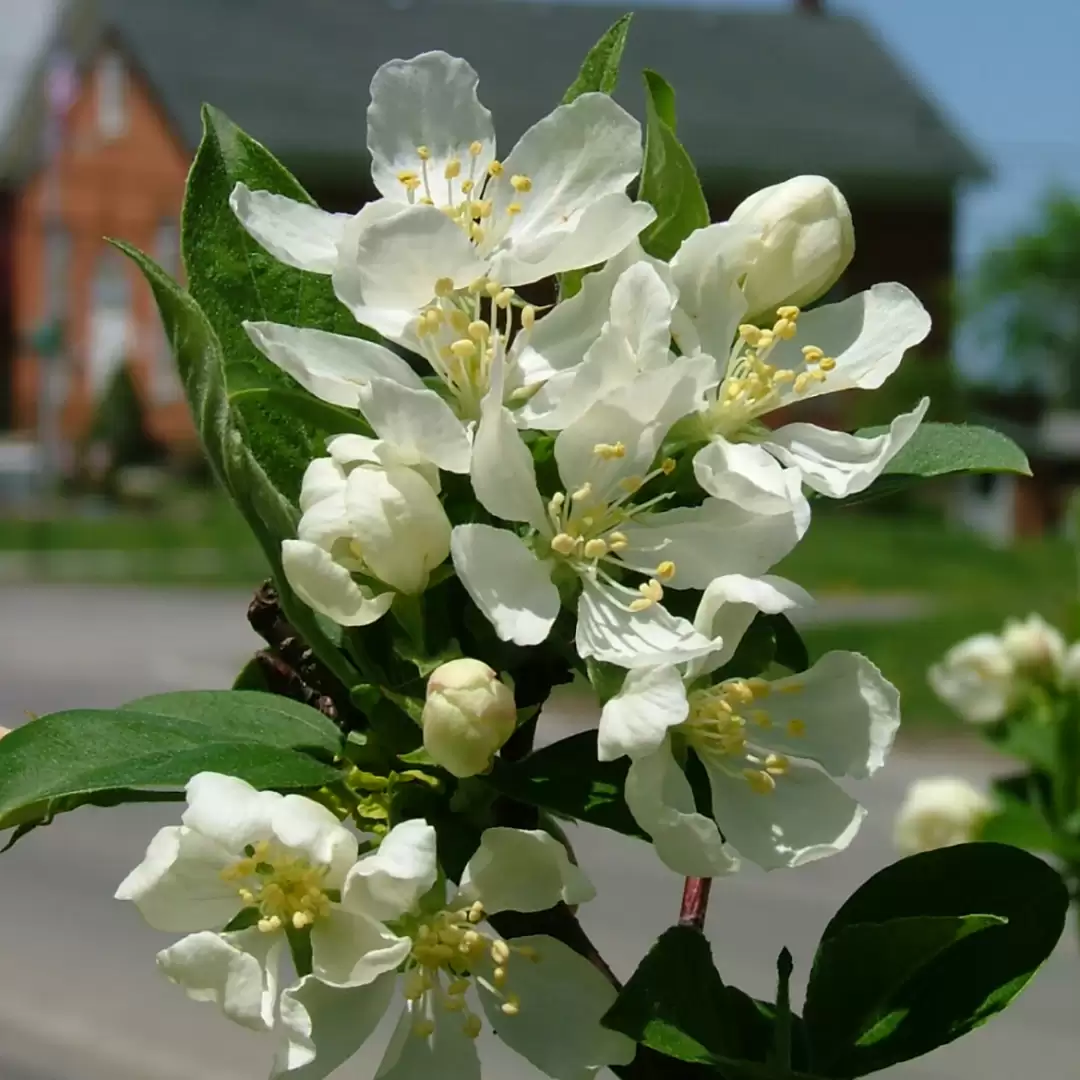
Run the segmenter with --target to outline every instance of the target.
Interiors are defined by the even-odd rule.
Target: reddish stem
[[[704,929],[704,923],[707,911],[712,881],[712,878],[687,878],[685,882],[679,920],[679,925],[690,927],[700,931]]]

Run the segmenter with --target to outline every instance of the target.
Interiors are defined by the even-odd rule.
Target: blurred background
[[[799,173],[823,173],[840,185],[852,205],[858,248],[834,299],[885,279],[905,282],[933,312],[934,333],[881,391],[829,400],[826,421],[850,429],[884,422],[928,393],[932,419],[984,423],[1009,433],[1030,455],[1033,478],[979,477],[884,491],[855,505],[820,506],[807,539],[780,568],[821,600],[803,626],[812,654],[852,647],[868,654],[904,693],[904,744],[885,774],[861,792],[873,813],[851,853],[785,876],[748,876],[719,890],[709,919],[723,974],[764,995],[772,945],[788,940],[805,970],[816,935],[849,889],[888,860],[890,818],[911,776],[953,770],[983,779],[1001,766],[975,746],[926,686],[925,668],[957,639],[1035,610],[1075,633],[1076,565],[1065,508],[1080,479],[1080,43],[1080,6],[1066,0],[984,3],[961,0],[763,0],[743,3],[640,0],[617,98],[642,117],[638,70],[658,68],[678,92],[680,135],[697,163],[716,221],[754,189]],[[243,612],[265,568],[241,521],[211,486],[148,289],[105,236],[132,241],[179,278],[183,182],[200,135],[199,104],[210,101],[285,160],[324,207],[352,211],[374,194],[366,175],[364,116],[369,78],[382,60],[438,47],[471,60],[505,148],[558,101],[587,49],[629,3],[475,0],[0,0],[0,725],[62,708],[112,705],[155,690],[226,686],[256,645]],[[156,979],[151,954],[163,943],[107,898],[169,811],[138,808],[108,817],[83,809],[0,859],[0,1077],[4,1080],[244,1080],[265,1075],[270,1050]],[[1080,958],[1059,955],[1017,1008],[968,1040],[890,1076],[1010,1079],[1037,1062],[1043,1077],[1065,1076],[1076,1056],[1074,1031]],[[677,910],[672,884],[633,842],[584,832],[579,843],[602,888],[586,924],[622,974]],[[527,1076],[524,1068],[496,1056],[493,1076]],[[586,723],[570,703],[551,723]]]

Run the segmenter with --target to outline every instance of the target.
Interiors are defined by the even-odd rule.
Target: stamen
[[[619,481],[619,486],[625,491],[630,494],[636,493],[644,485],[644,478],[638,475],[634,475]]]
[[[427,146],[423,145],[417,147],[417,154],[421,161],[428,161],[431,156],[431,151]]]
[[[630,610],[636,613],[647,609],[663,599],[663,589],[659,581],[653,578],[646,583],[639,585],[638,590],[642,597],[634,601],[629,605]]]
[[[494,160],[488,164],[487,169],[488,174],[493,177],[501,176],[504,170],[502,163],[497,160]]]
[[[613,532],[608,535],[607,540],[610,550],[615,553],[619,553],[625,550],[629,547],[629,541],[625,534],[621,532]]]
[[[802,348],[801,352],[807,364],[814,364],[820,361],[825,355],[823,351],[818,346],[808,345]]]
[[[823,357],[818,363],[818,369],[823,372],[828,372],[834,370],[837,366],[835,358],[830,357]]]
[[[777,308],[776,313],[779,318],[795,321],[798,317],[801,309],[797,306],[793,305],[785,305]]]
[[[500,308],[505,309],[509,306],[514,296],[514,290],[510,288],[506,288],[498,292],[494,299],[495,304]]]
[[[800,738],[804,736],[806,732],[806,723],[800,719],[794,718],[787,722],[786,729],[788,735],[794,738]]]
[[[456,178],[461,174],[461,162],[455,158],[447,162],[444,171],[444,176],[448,181]]]
[[[656,577],[661,581],[666,583],[672,579],[676,573],[676,566],[673,561],[667,560],[660,563],[657,567],[655,573]]]
[[[435,297],[444,298],[451,296],[454,291],[454,282],[452,278],[446,277],[441,277],[436,280],[434,288]]]
[[[584,546],[584,555],[590,559],[597,559],[602,558],[608,554],[608,545],[603,538],[595,538],[586,542]]]
[[[431,1036],[435,1030],[435,1023],[430,1019],[423,1019],[416,1022],[413,1026],[412,1030],[414,1035],[419,1038],[426,1038]]]
[[[485,341],[490,336],[490,327],[486,322],[478,320],[469,324],[467,329],[470,337],[478,343]]]
[[[480,1018],[476,1014],[469,1013],[465,1020],[462,1030],[465,1035],[470,1039],[474,1039],[478,1037],[481,1031],[482,1025]]]
[[[523,208],[521,203],[517,202],[512,202],[507,207],[507,213],[512,216],[516,215],[522,212]]]
[[[450,350],[456,358],[463,362],[467,362],[473,359],[477,356],[477,344],[472,340],[463,338],[455,341],[450,345]]]
[[[478,140],[472,142],[469,147],[469,152],[472,157],[477,157],[483,151],[483,144]]]
[[[660,465],[660,470],[664,475],[669,476],[674,472],[677,466],[677,462],[672,458],[665,458]]]
[[[532,305],[527,305],[522,309],[521,316],[522,328],[526,331],[531,330],[535,322],[536,314],[536,308]]]
[[[744,777],[753,791],[758,794],[770,794],[775,791],[776,781],[767,771],[747,768],[742,771]]]
[[[570,556],[575,549],[577,543],[577,539],[564,532],[556,535],[551,541],[551,546],[554,551],[563,556]]]
[[[505,1002],[500,1006],[501,1010],[505,1015],[513,1017],[518,1015],[520,1011],[520,1000],[516,994],[508,994]]]
[[[593,450],[594,454],[604,460],[611,460],[624,458],[626,454],[626,448],[624,443],[620,441],[613,444],[603,443],[598,443],[594,445]]]
[[[510,183],[516,192],[521,193],[527,193],[531,191],[532,187],[532,182],[530,178],[525,175],[518,174],[511,177]]]

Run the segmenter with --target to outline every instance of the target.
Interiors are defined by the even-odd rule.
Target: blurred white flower
[[[1025,619],[1007,619],[1001,635],[1002,648],[1019,670],[1027,674],[1046,677],[1056,674],[1065,656],[1066,646],[1063,635],[1039,615],[1032,613]]]
[[[273,1028],[278,1004],[278,969],[289,931],[310,931],[313,975],[325,983],[351,987],[370,983],[383,973],[396,969],[409,953],[410,939],[391,933],[371,910],[346,910],[339,901],[358,856],[358,840],[328,809],[305,797],[257,791],[242,780],[214,773],[200,773],[187,784],[188,807],[179,826],[161,829],[149,846],[143,862],[120,884],[115,897],[134,902],[147,922],[157,930],[189,933],[182,940],[158,954],[158,967],[194,999],[216,1003],[230,1020],[259,1031]],[[243,929],[225,930],[242,914]]]
[[[894,829],[894,843],[900,852],[907,855],[963,843],[976,839],[980,827],[993,811],[993,803],[987,795],[965,779],[957,776],[939,776],[919,779],[910,786],[896,819]]]
[[[1068,647],[1061,662],[1061,678],[1064,685],[1071,689],[1080,689],[1080,642],[1076,642]]]
[[[486,925],[488,917],[504,911],[537,912],[563,902],[574,905],[592,898],[595,891],[558,842],[547,833],[500,828],[487,830],[462,876],[459,890],[448,895],[442,887],[428,891],[436,873],[434,829],[416,820],[397,827],[374,852],[357,863],[342,904],[373,913],[408,935],[409,949],[400,973],[388,973],[364,986],[351,989],[330,988],[311,976],[283,994],[281,1010],[282,1043],[272,1075],[321,1080],[354,1054],[366,1041],[398,995],[404,1009],[376,1075],[397,1080],[480,1080],[480,1066],[475,1043],[486,1019],[498,1038],[555,1080],[582,1080],[607,1065],[628,1063],[636,1050],[632,1041],[601,1026],[600,1019],[616,1000],[616,990],[592,964],[555,939],[541,935],[504,940]]]
[[[964,640],[949,649],[941,661],[931,666],[928,672],[928,682],[936,694],[965,720],[972,723],[992,723],[1003,718],[1014,703],[1019,687],[1014,660],[1006,650],[1000,637],[987,633],[981,633]]]
[[[396,446],[356,435],[346,435],[330,440],[330,457],[314,460],[304,474],[300,499],[302,514],[295,540],[283,541],[282,568],[291,587],[302,601],[342,625],[365,625],[379,619],[390,607],[396,593],[414,595],[425,590],[431,572],[449,555],[450,525],[437,494],[438,472],[431,466],[405,464]]]
[[[516,728],[517,712],[513,693],[489,666],[475,659],[462,658],[440,665],[429,677],[422,717],[424,747],[437,763],[459,779],[487,771],[495,754],[511,736]]]

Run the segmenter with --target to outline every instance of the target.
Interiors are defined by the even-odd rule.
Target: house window
[[[105,55],[100,62],[97,71],[97,116],[99,133],[105,140],[114,140],[126,134],[128,120],[127,107],[127,75],[121,59],[118,55],[111,53]]]
[[[96,266],[92,286],[92,302],[87,360],[87,378],[91,396],[96,401],[103,394],[117,368],[129,358],[131,339],[131,291],[129,274],[125,259],[116,250],[108,250],[101,255]]]
[[[154,399],[160,402],[175,401],[183,395],[171,344],[154,306],[155,344],[151,377],[151,386]],[[158,264],[172,277],[178,280],[181,275],[180,225],[176,218],[161,219],[156,230],[154,253]]]

